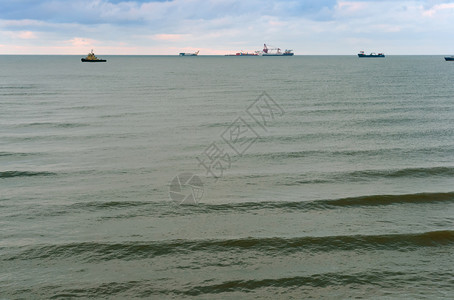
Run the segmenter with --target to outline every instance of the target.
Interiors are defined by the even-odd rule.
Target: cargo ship
[[[253,53],[246,52],[240,51],[242,52],[238,52],[234,54],[227,54],[224,56],[258,56],[259,54],[258,55],[257,51]]]
[[[104,59],[100,59],[96,57],[93,51],[93,48],[89,54],[88,54],[86,58],[81,58],[81,61],[84,62],[106,62],[106,60]]]
[[[448,57],[444,57],[445,61],[454,61],[454,56],[450,56]]]
[[[294,55],[293,50],[285,50],[283,53],[280,48],[269,48],[265,43],[262,51],[258,53],[260,54],[258,55],[265,56],[292,56]]]
[[[197,56],[199,52],[200,51],[197,51],[193,53],[179,53],[179,56]]]
[[[360,51],[360,54],[359,52],[358,57],[368,57],[366,58],[373,57],[385,57],[384,53],[377,53],[379,54],[373,53],[373,52],[369,54],[365,54],[364,51]]]

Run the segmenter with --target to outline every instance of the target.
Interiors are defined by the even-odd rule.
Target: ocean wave
[[[412,178],[418,178],[441,177],[451,178],[454,174],[454,167],[440,167],[424,167],[412,168],[390,169],[380,169],[360,170],[340,172],[306,174],[298,175],[290,175],[289,179],[278,181],[277,184],[281,184],[287,186],[291,186],[303,184],[318,184],[327,183],[350,182],[360,182],[381,179]]]
[[[366,286],[371,285],[382,286],[385,284],[388,286],[402,286],[410,283],[427,281],[424,276],[425,274],[416,275],[410,274],[402,274],[401,272],[380,271],[360,272],[349,274],[335,272],[331,272],[316,274],[305,276],[298,276],[244,280],[230,280],[215,284],[197,285],[185,290],[181,289],[176,289],[168,291],[164,290],[159,291],[162,295],[170,293],[179,295],[192,296],[197,296],[209,294],[214,294],[238,292],[249,293],[259,289],[269,288],[286,290],[290,288],[313,287],[318,289],[326,287],[344,287],[361,285]],[[437,278],[444,278],[449,279],[451,274],[440,272],[429,274]]]
[[[100,118],[120,118],[124,117],[131,116],[143,115],[145,113],[141,112],[121,112],[123,113],[114,114],[100,115]]]
[[[38,85],[32,84],[25,84],[21,85],[0,85],[0,90],[3,89],[30,89],[38,87]]]
[[[449,192],[447,193],[421,193],[413,194],[391,195],[375,195],[355,197],[345,198],[332,200],[328,200],[314,201],[328,206],[370,206],[381,205],[404,204],[421,204],[425,203],[448,202],[454,202],[454,192]]]
[[[278,201],[256,202],[249,202],[232,204],[210,205],[200,205],[209,210],[216,211],[226,211],[230,210],[239,211],[245,211],[263,209],[274,209],[297,210],[312,210],[327,209],[339,207],[364,206],[375,206],[399,204],[428,204],[440,202],[454,202],[454,192],[449,192],[445,193],[421,193],[411,194],[389,195],[370,195],[354,197],[350,197],[335,199],[330,199],[310,201],[290,202]]]
[[[282,295],[293,295],[299,299],[304,294],[308,299],[319,298],[326,293],[322,288],[339,289],[350,289],[349,294],[357,292],[359,298],[363,298],[364,292],[358,286],[368,287],[378,289],[385,287],[398,289],[413,288],[420,286],[439,286],[436,282],[449,282],[452,278],[452,273],[443,271],[433,272],[426,271],[415,273],[405,273],[397,271],[389,271],[373,270],[375,271],[349,272],[350,273],[332,271],[305,275],[283,276],[268,276],[252,279],[246,276],[238,276],[234,279],[227,279],[221,280],[209,277],[205,280],[197,276],[189,279],[185,285],[171,284],[171,278],[142,279],[104,282],[100,283],[92,282],[81,285],[62,284],[58,285],[47,285],[26,289],[15,289],[11,296],[29,295],[32,293],[39,298],[57,299],[68,298],[104,298],[108,297],[135,298],[163,297],[171,299],[186,297],[204,297],[201,299],[244,298],[271,299],[282,298]],[[254,295],[254,292],[259,292],[259,295]],[[263,297],[265,292],[268,297]],[[212,298],[204,298],[208,296]]]
[[[454,145],[452,145],[447,147],[447,146],[440,147],[436,146],[432,147],[412,148],[384,148],[370,149],[358,150],[354,149],[336,150],[308,150],[284,152],[255,153],[247,153],[242,156],[252,158],[257,157],[265,159],[276,159],[299,158],[303,157],[326,156],[344,156],[348,157],[355,156],[363,156],[367,157],[380,156],[392,154],[399,155],[408,155],[408,153],[435,154],[437,153],[442,154],[450,154],[454,153]]]
[[[58,93],[54,92],[40,92],[36,91],[30,92],[19,90],[13,90],[9,92],[1,91],[0,92],[0,96],[43,96],[58,95]],[[20,105],[24,105],[24,104],[16,102],[12,102],[11,104]],[[46,103],[42,102],[39,104],[42,105]]]
[[[68,128],[81,127],[88,126],[88,124],[78,123],[62,123],[44,122],[36,122],[32,123],[27,123],[14,125],[17,127],[44,127],[49,128],[47,127],[62,128]]]
[[[292,202],[284,201],[245,202],[237,203],[213,204],[201,203],[197,205],[185,206],[176,205],[170,201],[157,202],[149,201],[133,201],[129,200],[121,201],[96,201],[78,202],[68,205],[60,205],[53,207],[46,207],[42,215],[59,215],[70,214],[83,211],[87,212],[106,211],[124,211],[121,215],[115,214],[99,217],[102,219],[112,219],[131,218],[141,216],[161,218],[180,216],[191,216],[209,214],[225,214],[252,213],[256,211],[266,211],[301,212],[356,207],[383,206],[389,205],[426,204],[444,203],[454,202],[454,192],[446,193],[425,193],[394,195],[372,195],[334,199]],[[34,216],[41,215],[34,211]]]
[[[0,152],[0,157],[11,157],[9,156],[21,157],[37,155],[41,154],[42,153],[31,152],[27,153],[25,152]]]
[[[420,140],[423,136],[427,139],[431,139],[435,137],[441,137],[448,138],[452,136],[452,128],[447,126],[429,130],[425,128],[402,129],[392,128],[388,130],[379,130],[374,127],[371,129],[364,128],[364,126],[359,126],[358,129],[352,131],[352,128],[343,129],[339,127],[332,130],[320,130],[316,131],[313,129],[322,126],[317,126],[316,122],[311,122],[305,125],[309,129],[302,133],[298,133],[283,135],[268,135],[261,138],[258,142],[269,143],[275,142],[289,144],[300,144],[302,140],[307,144],[328,140],[338,141],[343,140],[351,140],[355,142],[362,141],[369,141],[374,144],[378,140],[385,139],[391,141],[400,141],[404,138],[414,138]]]
[[[82,202],[74,203],[67,208],[72,209],[97,210],[110,209],[119,209],[135,207],[142,206],[146,206],[151,204],[150,202],[136,201],[103,201],[95,202],[97,201],[93,201],[89,202]]]
[[[263,255],[286,255],[297,252],[306,251],[324,251],[381,250],[413,251],[426,247],[440,247],[447,246],[452,247],[454,243],[454,231],[445,230],[420,233],[411,233],[380,235],[351,235],[312,237],[308,236],[302,237],[284,238],[278,237],[226,239],[184,240],[173,240],[142,242],[103,243],[99,242],[85,242],[49,245],[36,245],[14,249],[13,253],[4,255],[1,259],[5,261],[24,260],[50,260],[71,258],[89,262],[104,261],[116,259],[127,261],[169,255],[184,255],[194,252],[214,253],[230,251],[255,251]]]
[[[366,170],[356,171],[348,173],[349,177],[362,178],[370,178],[383,177],[387,178],[410,177],[420,177],[424,178],[428,176],[449,176],[449,177],[454,175],[454,167],[430,167],[426,168],[422,167],[420,168],[410,168],[390,170]]]
[[[2,171],[4,172],[0,172],[0,178],[6,178],[21,177],[40,176],[53,176],[58,174],[52,172],[38,171]]]

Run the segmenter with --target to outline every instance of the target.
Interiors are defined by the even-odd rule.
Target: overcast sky
[[[0,0],[0,54],[85,54],[93,47],[97,54],[171,54],[200,50],[200,55],[233,53],[240,50],[252,51],[261,49],[264,43],[284,49],[293,49],[296,55],[355,54],[362,49],[368,52],[384,52],[388,54],[454,54],[454,1],[422,0],[365,0],[351,1],[317,0],[296,1],[288,0],[175,0],[163,1],[153,0]]]

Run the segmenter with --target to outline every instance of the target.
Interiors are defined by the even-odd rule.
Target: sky
[[[454,41],[452,33],[454,26],[454,1],[422,0],[355,0],[351,1],[319,0],[227,0],[23,0],[0,0],[0,54],[86,54],[93,48],[97,55],[169,55],[200,50],[200,55],[219,55],[241,51],[253,51],[262,49],[264,43],[284,49],[293,49],[296,55],[352,55],[362,50],[369,52],[383,52],[396,55],[439,54],[454,54]]]

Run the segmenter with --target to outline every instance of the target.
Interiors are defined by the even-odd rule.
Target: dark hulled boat
[[[364,51],[360,51],[360,54],[359,52],[358,57],[368,57],[366,58],[373,57],[385,57],[384,53],[380,53],[376,54],[376,53],[365,54]]]
[[[106,60],[104,59],[100,59],[96,57],[93,51],[93,48],[89,54],[88,54],[86,58],[81,58],[81,61],[84,62],[106,62]]]
[[[454,56],[450,56],[448,57],[444,57],[445,61],[454,61]]]

